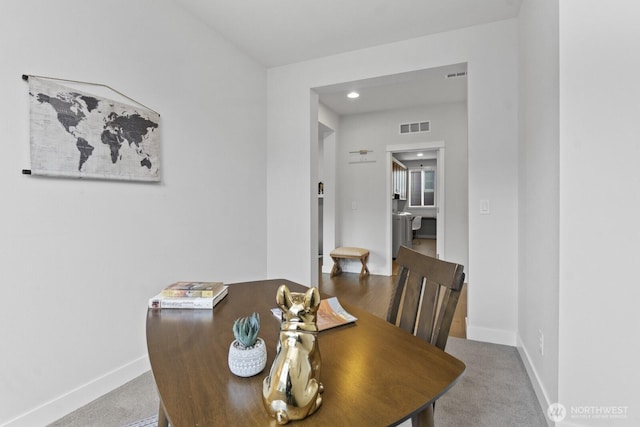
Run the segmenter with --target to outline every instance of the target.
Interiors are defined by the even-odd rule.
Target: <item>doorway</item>
[[[426,216],[433,214],[436,221],[436,243],[435,254],[436,258],[446,258],[445,249],[445,153],[445,141],[439,141],[437,142],[429,142],[409,144],[388,145],[386,149],[387,177],[387,183],[386,194],[393,194],[392,164],[394,155],[400,157],[412,153],[422,153],[424,158],[430,158],[435,159],[436,168],[435,191],[435,199],[434,208],[425,210],[425,213],[431,211]],[[387,217],[386,222],[388,224],[387,231],[387,256],[388,265],[392,266],[393,256],[393,245],[394,241],[393,234],[393,210],[394,201],[390,197],[386,197],[387,201],[386,213]],[[405,156],[403,158],[413,158]]]
[[[318,204],[318,274],[329,272],[332,266],[332,261],[329,255],[330,251],[336,247],[336,182],[335,160],[336,142],[335,129],[337,125],[335,121],[323,116],[318,120],[318,180],[317,196]]]
[[[335,166],[333,191],[329,190],[326,181],[322,219],[326,220],[328,196],[335,196],[335,220],[333,229],[336,246],[355,246],[367,248],[371,253],[369,267],[373,274],[392,275],[392,225],[391,155],[395,152],[408,152],[418,150],[437,150],[440,165],[444,166],[444,142],[448,142],[447,167],[449,171],[447,195],[450,210],[444,217],[445,199],[439,200],[436,222],[436,242],[441,246],[436,250],[439,256],[464,264],[468,247],[467,224],[467,139],[466,78],[447,78],[451,75],[466,75],[466,64],[455,64],[450,66],[312,88],[312,92],[317,98],[318,118],[320,123],[328,123],[327,117],[331,116],[336,144],[334,156],[328,161]],[[403,126],[427,120],[429,126],[427,130],[404,132]],[[329,246],[326,237],[329,225],[323,221],[323,247],[325,254]],[[444,167],[437,182],[440,187],[439,194],[444,197]],[[351,91],[359,91],[361,96],[355,101],[346,96]],[[352,157],[361,157],[366,152],[366,161],[355,162]],[[445,239],[445,217],[449,227]],[[332,175],[325,170],[324,177]],[[314,172],[313,179],[319,178]]]

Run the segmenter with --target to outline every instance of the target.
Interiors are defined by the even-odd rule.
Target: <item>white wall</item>
[[[519,194],[519,242],[518,345],[526,365],[530,370],[530,374],[540,386],[539,392],[542,407],[546,409],[549,404],[557,401],[558,367],[558,326],[559,263],[559,157],[558,26],[558,0],[524,1],[519,15],[520,29],[520,59]],[[539,330],[543,336],[543,355],[539,349]]]
[[[569,409],[571,405],[628,406],[627,419],[566,419],[567,425],[610,426],[640,426],[640,382],[637,308],[640,294],[635,272],[640,256],[640,175],[638,171],[640,123],[640,88],[636,72],[640,67],[640,27],[636,19],[640,14],[640,3],[617,0],[604,3],[593,1],[564,0],[559,2],[560,174],[559,245],[560,249],[559,342],[559,383],[558,400]]]
[[[2,351],[0,373],[0,424],[33,426],[47,424],[148,369],[145,335],[146,300],[167,283],[180,279],[236,281],[266,277],[265,160],[266,71],[180,9],[170,0],[87,2],[80,0],[7,0],[0,3],[0,92],[4,101],[0,105],[2,208],[0,212],[0,278],[4,294],[0,320]],[[21,175],[20,170],[29,167],[28,85],[21,78],[23,72],[107,84],[161,112],[162,152],[162,183],[152,184],[38,178]]]
[[[313,277],[312,260],[317,264],[311,243],[314,231],[312,208],[317,205],[313,170],[313,148],[317,134],[313,124],[317,119],[317,96],[312,96],[310,88],[464,62],[468,62],[469,120],[468,133],[469,175],[469,268],[473,273],[473,284],[469,286],[469,334],[471,338],[511,344],[515,344],[517,319],[517,20],[508,20],[495,23],[429,36],[280,67],[268,70],[268,120],[267,145],[268,155],[267,186],[268,255],[267,268],[269,277],[286,277],[302,283],[309,283]],[[479,199],[490,199],[491,215],[479,215]]]
[[[466,103],[455,103],[408,109],[342,116],[336,163],[338,182],[337,192],[342,208],[338,213],[342,227],[337,239],[340,246],[356,246],[369,248],[370,254],[369,268],[372,274],[388,274],[391,270],[391,263],[386,258],[388,252],[386,231],[389,214],[387,210],[387,198],[386,183],[391,178],[387,176],[386,147],[392,145],[444,141],[446,145],[445,166],[446,195],[445,242],[446,252],[444,256],[447,260],[463,264],[468,273],[468,214],[467,143],[467,118]],[[422,121],[431,120],[432,132],[403,135],[398,134],[399,123]],[[367,158],[376,159],[376,163],[349,164],[349,152],[367,148],[373,151]],[[344,266],[347,271],[360,272],[359,261]],[[357,210],[352,210],[352,202],[357,202]]]

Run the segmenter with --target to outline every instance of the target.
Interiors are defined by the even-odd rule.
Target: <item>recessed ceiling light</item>
[[[417,153],[417,155],[416,153],[417,157],[421,157],[425,154],[421,153]]]
[[[347,94],[347,96],[348,98],[353,99],[358,98],[360,96],[358,92],[353,91]]]

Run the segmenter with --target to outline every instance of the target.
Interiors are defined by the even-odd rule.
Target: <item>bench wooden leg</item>
[[[361,279],[369,275],[369,271],[367,266],[368,256],[369,255],[366,255],[360,258],[362,265],[360,275],[360,279]]]
[[[334,263],[330,274],[330,277],[333,277],[342,273],[342,270],[339,263],[339,259],[336,257],[331,257]]]

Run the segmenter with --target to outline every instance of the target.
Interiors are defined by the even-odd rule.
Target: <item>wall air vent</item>
[[[445,78],[449,79],[452,78],[458,78],[466,76],[468,74],[465,72],[459,72],[455,73],[451,73],[446,75]]]
[[[400,134],[406,134],[424,132],[430,132],[430,121],[422,121],[424,122],[408,123],[400,124],[399,131],[400,129]]]

